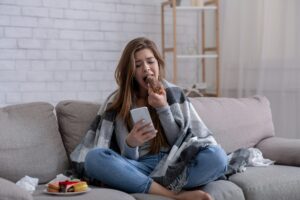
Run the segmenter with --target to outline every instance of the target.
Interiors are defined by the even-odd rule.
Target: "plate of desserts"
[[[56,181],[48,183],[46,188],[43,192],[48,194],[55,195],[63,195],[61,196],[68,195],[76,195],[85,193],[91,190],[91,188],[89,188],[87,183],[85,181],[75,180],[67,180],[63,181]]]

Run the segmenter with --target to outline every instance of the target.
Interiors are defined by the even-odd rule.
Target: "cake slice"
[[[73,185],[74,189],[74,192],[82,192],[87,190],[88,188],[88,186],[86,182],[85,181],[81,181]]]
[[[59,186],[59,182],[51,182],[53,183],[49,183],[47,187],[47,191],[50,192],[59,192],[60,188]]]
[[[68,180],[64,181],[58,181],[49,183],[47,187],[47,191],[50,192],[56,193],[57,192],[65,193],[70,192],[82,192],[87,191],[88,187],[88,185],[85,181],[75,180]]]

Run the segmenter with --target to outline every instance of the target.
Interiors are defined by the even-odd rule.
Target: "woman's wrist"
[[[123,151],[122,155],[124,155],[129,158],[132,159],[136,160],[136,158],[137,160],[139,156],[138,147],[133,147],[128,144],[125,138],[125,142]]]
[[[131,145],[128,141],[128,135],[125,140],[125,144],[130,148],[135,148],[137,146]]]
[[[170,108],[168,104],[157,108],[155,108],[157,113],[158,113],[158,114],[169,110]]]

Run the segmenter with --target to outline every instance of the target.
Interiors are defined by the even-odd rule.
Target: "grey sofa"
[[[88,193],[72,196],[56,196],[44,194],[45,184],[59,174],[69,168],[68,156],[81,139],[87,128],[96,114],[100,105],[95,103],[69,100],[60,102],[54,107],[50,104],[43,102],[38,102],[8,106],[0,109],[0,200],[31,200],[74,200],[78,199],[89,200],[99,199],[104,200],[131,200],[135,199],[148,200],[169,199],[160,196],[145,194],[129,194],[113,189],[94,187]],[[263,153],[264,157],[275,160],[277,164],[267,167],[248,167],[245,172],[233,175],[227,180],[219,180],[211,183],[201,188],[211,194],[215,200],[293,200],[300,200],[300,140],[279,138],[274,135],[274,129],[269,102],[266,97],[257,97],[248,98],[214,98],[210,97],[190,98],[193,105],[205,123],[214,133],[217,140],[228,153],[242,147],[258,147]],[[39,178],[39,185],[37,189],[32,195],[13,184],[26,175]]]

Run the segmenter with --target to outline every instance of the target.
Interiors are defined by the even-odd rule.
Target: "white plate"
[[[76,195],[85,193],[90,191],[91,189],[92,188],[88,188],[87,190],[80,192],[48,192],[47,189],[44,189],[43,192],[47,194],[56,195],[66,196],[71,195]]]

